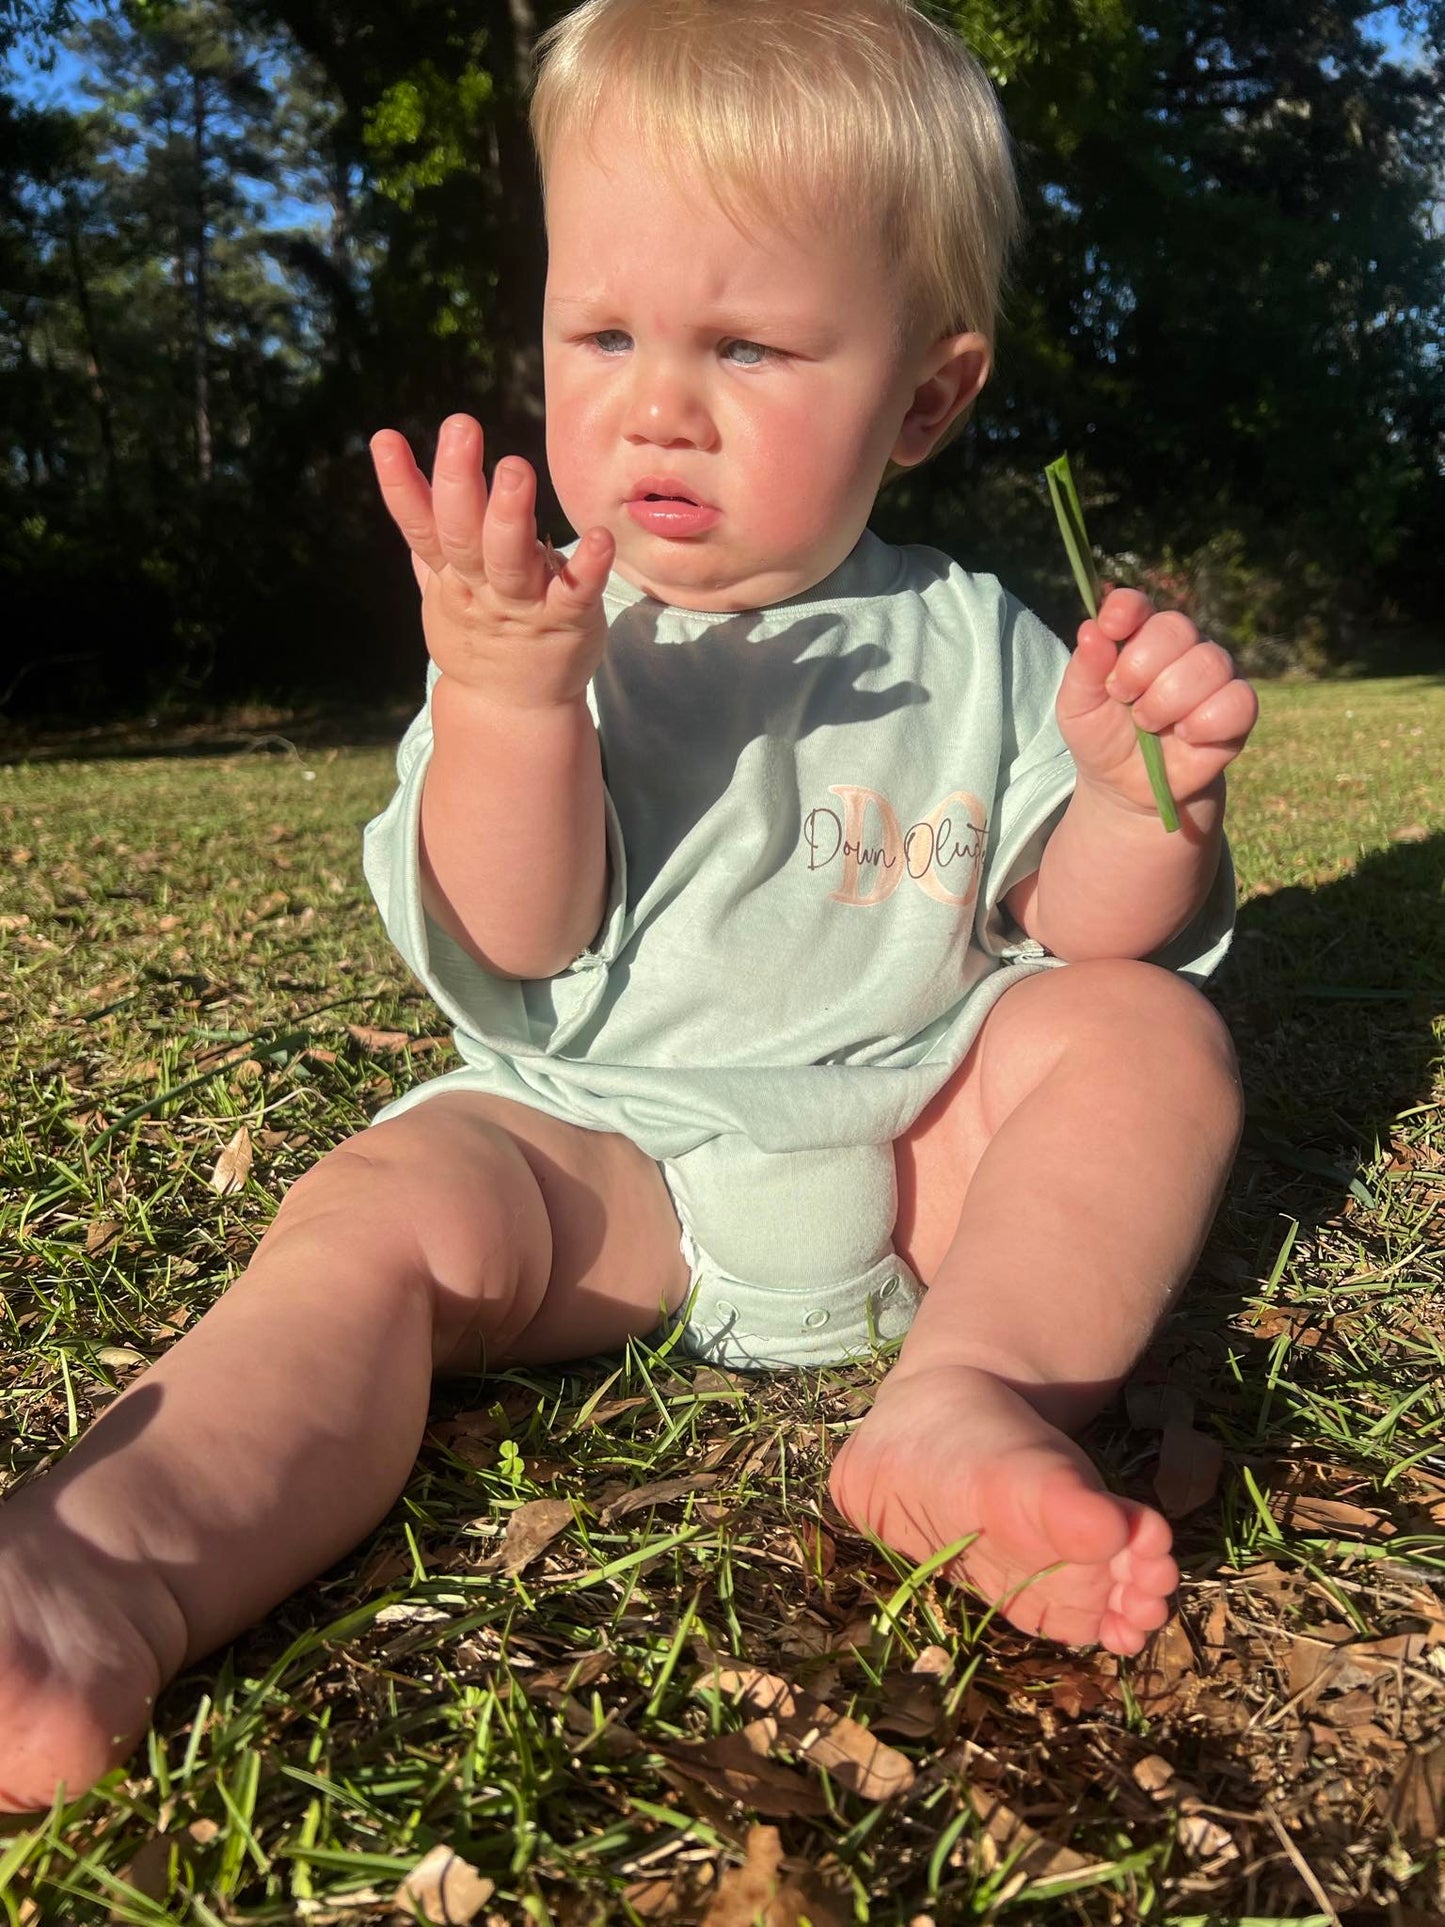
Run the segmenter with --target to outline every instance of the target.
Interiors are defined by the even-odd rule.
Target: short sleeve
[[[1069,657],[1064,644],[1016,598],[1004,596],[1000,649],[1002,728],[998,783],[975,925],[977,940],[986,953],[996,957],[1017,949],[1023,939],[1010,920],[1002,903],[1009,890],[1039,869],[1047,840],[1061,820],[1076,785],[1076,768],[1056,723],[1056,697]]]
[[[406,729],[396,754],[397,788],[387,808],[364,827],[363,870],[390,940],[445,1016],[462,1032],[512,1055],[549,1055],[562,1049],[592,1014],[605,992],[608,970],[624,942],[627,892],[626,862],[618,816],[610,793],[603,791],[610,889],[601,928],[592,945],[556,976],[541,980],[514,980],[488,972],[424,912],[420,886],[420,813],[422,792],[432,749],[431,693],[439,672],[429,664],[426,704]]]

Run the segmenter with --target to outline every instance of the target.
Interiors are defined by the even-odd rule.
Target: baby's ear
[[[925,459],[959,416],[973,404],[990,376],[993,352],[986,338],[974,332],[941,338],[920,362],[918,384],[892,451],[892,460],[902,466],[913,466]]]

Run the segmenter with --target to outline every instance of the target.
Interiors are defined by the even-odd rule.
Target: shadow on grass
[[[71,729],[32,729],[0,719],[0,765],[165,758],[186,759],[244,754],[283,755],[296,751],[395,746],[420,702],[420,681],[417,701],[342,708],[321,705],[293,710],[258,705],[237,707],[218,716],[187,719],[132,717]]]
[[[1372,1402],[1414,1385],[1421,1364],[1390,1344],[1390,1321],[1411,1300],[1428,1299],[1445,1241],[1429,1232],[1431,1191],[1378,1178],[1390,1148],[1426,1140],[1445,1111],[1442,968],[1445,951],[1445,834],[1368,855],[1350,875],[1318,889],[1287,888],[1242,906],[1234,948],[1210,990],[1236,1040],[1247,1104],[1246,1127],[1233,1174],[1194,1279],[1151,1347],[1144,1376],[1164,1375],[1194,1396],[1202,1428],[1220,1431],[1245,1458],[1306,1455],[1344,1465],[1349,1447],[1303,1436],[1280,1384],[1308,1395],[1343,1396],[1353,1373]],[[1182,1521],[1184,1561],[1196,1571],[1221,1531],[1220,1500]],[[1097,1444],[1114,1463],[1129,1449],[1119,1404],[1097,1422]],[[1268,1317],[1257,1328],[1245,1314],[1278,1263],[1282,1267]],[[1291,1315],[1306,1335],[1282,1357],[1275,1340]],[[1342,1282],[1390,1278],[1365,1296],[1340,1294]],[[1381,1469],[1377,1456],[1356,1468],[1368,1479]]]
[[[1301,1153],[1316,1166],[1291,1184],[1301,1211],[1309,1218],[1336,1213],[1345,1202],[1356,1163],[1372,1159],[1400,1113],[1434,1098],[1442,1048],[1432,1026],[1441,1009],[1445,942],[1445,835],[1434,835],[1366,856],[1349,875],[1321,888],[1290,887],[1242,906],[1233,953],[1220,972],[1216,998],[1235,1035],[1248,1102],[1248,1123],[1233,1192],[1249,1188],[1252,1168],[1283,1147]],[[1275,1157],[1276,1172],[1291,1163]]]

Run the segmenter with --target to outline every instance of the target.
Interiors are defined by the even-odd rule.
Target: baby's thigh
[[[899,1203],[894,1245],[925,1284],[931,1282],[957,1231],[965,1193],[996,1132],[1066,1059],[1082,1065],[1094,1096],[1136,1089],[1145,1104],[1158,1092],[1192,1089],[1230,1109],[1238,1085],[1233,1049],[1221,1018],[1201,993],[1171,971],[1142,961],[1099,958],[1029,975],[1004,992],[990,1010],[965,1060],[894,1146]]]
[[[450,1091],[412,1106],[339,1147],[287,1195],[294,1209],[309,1188],[313,1199],[356,1204],[349,1218],[352,1236],[396,1246],[434,1289],[438,1370],[472,1371],[515,1363],[546,1363],[617,1348],[629,1336],[643,1336],[685,1297],[689,1273],[680,1251],[680,1229],[659,1167],[625,1137],[583,1129],[511,1101],[476,1092]]]

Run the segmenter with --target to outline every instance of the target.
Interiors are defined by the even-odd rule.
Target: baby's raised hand
[[[564,704],[581,697],[603,653],[607,625],[601,598],[616,548],[610,533],[598,527],[587,532],[566,564],[538,540],[535,518],[536,476],[527,461],[511,456],[498,464],[489,497],[482,466],[483,440],[480,424],[466,415],[453,415],[442,426],[430,486],[417,466],[405,437],[393,430],[379,431],[370,445],[383,502],[409,544],[423,602],[423,623],[428,651],[442,674],[481,693],[502,708],[533,709]]]
[[[1060,729],[1078,767],[1081,778],[1142,813],[1157,813],[1144,761],[1137,744],[1136,726],[1159,736],[1170,790],[1176,802],[1183,804],[1209,790],[1243,747],[1258,716],[1258,701],[1250,684],[1239,676],[1226,650],[1202,638],[1197,626],[1179,611],[1156,612],[1148,598],[1138,591],[1118,589],[1103,600],[1097,620],[1085,620],[1060,689],[1056,711]]]

